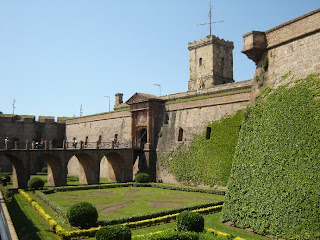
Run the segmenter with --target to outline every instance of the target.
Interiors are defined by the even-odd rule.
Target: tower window
[[[202,58],[199,58],[199,66],[203,65],[202,64]]]
[[[206,132],[206,139],[210,139],[211,135],[211,127],[207,127]]]
[[[183,137],[183,130],[180,126],[179,130],[178,141],[182,141]]]

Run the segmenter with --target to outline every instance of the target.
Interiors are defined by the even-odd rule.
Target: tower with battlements
[[[210,35],[205,38],[198,41],[195,41],[188,44],[189,53],[190,69],[190,78],[188,84],[188,91],[191,91],[204,89],[211,88],[217,85],[234,82],[233,77],[233,54],[232,52],[234,47],[233,42],[223,40],[213,35]]]

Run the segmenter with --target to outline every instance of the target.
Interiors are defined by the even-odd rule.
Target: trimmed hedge
[[[37,190],[42,189],[44,185],[44,181],[40,178],[38,177],[35,177],[31,178],[28,182],[28,187],[31,189]]]
[[[193,187],[177,186],[158,183],[136,183],[132,182],[130,183],[116,183],[106,184],[92,185],[70,186],[57,187],[48,189],[42,191],[43,193],[48,194],[56,192],[71,191],[81,190],[100,189],[114,188],[123,187],[152,187],[166,189],[183,191],[192,192],[197,192],[213,194],[221,195],[225,195],[225,190],[215,189],[208,189]]]
[[[81,202],[71,206],[67,211],[67,212],[66,216],[69,222],[72,226],[79,227],[83,229],[87,229],[96,225],[98,217],[98,213],[95,207],[91,203],[85,202]]]
[[[200,135],[196,135],[190,146],[181,145],[175,153],[168,154],[163,157],[159,158],[158,162],[159,166],[165,169],[174,176],[180,182],[186,182],[192,184],[203,184],[213,186],[215,185],[226,186],[231,172],[233,157],[237,143],[239,134],[239,130],[244,117],[243,111],[239,110],[236,114],[224,118],[220,120],[207,125],[205,131]],[[208,129],[211,129],[211,133]]]
[[[191,231],[192,232],[202,232],[204,228],[204,219],[199,213],[195,212],[188,211],[184,211],[178,215],[176,219],[177,226],[177,230],[181,232]]]
[[[138,173],[135,177],[135,182],[140,183],[148,183],[149,181],[149,174],[145,173]]]
[[[131,240],[131,230],[127,226],[119,225],[112,225],[114,226],[110,226],[104,227],[97,231],[96,235],[95,236],[97,240]]]
[[[260,234],[270,234],[280,238],[291,239],[320,239],[320,123],[320,74],[313,74],[304,79],[296,81],[294,86],[283,86],[278,88],[255,106],[248,110],[247,117],[242,127],[238,145],[235,154],[235,158],[223,212],[223,221],[230,221],[238,227],[249,228]]]

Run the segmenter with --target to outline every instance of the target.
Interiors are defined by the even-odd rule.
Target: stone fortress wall
[[[320,66],[320,23],[320,9],[318,9],[309,13],[282,24],[265,32],[261,32],[253,31],[248,33],[243,36],[244,44],[242,52],[246,54],[251,59],[256,62],[257,66],[254,79],[258,80],[260,79],[264,81],[264,86],[268,85],[275,88],[293,79],[303,78],[312,73],[319,72]],[[268,60],[268,69],[263,69],[266,56]],[[256,84],[254,82],[255,88],[255,96],[258,91]]]
[[[14,148],[15,142],[17,142],[19,148],[26,148],[26,141],[30,142],[29,143],[29,147],[32,148],[32,141],[36,141],[40,142],[41,138],[47,141],[48,144],[51,140],[53,147],[62,147],[63,141],[65,138],[66,129],[65,122],[64,118],[57,118],[57,122],[53,117],[44,117],[40,116],[37,122],[34,116],[24,116],[15,115],[11,116],[0,116],[0,150],[5,148],[4,138],[9,137],[9,148]],[[4,172],[11,171],[11,163],[5,158],[1,157],[0,162],[0,170]],[[34,169],[34,171],[40,171],[43,165],[43,163],[38,166],[38,169]]]
[[[293,78],[306,77],[309,73],[320,72],[320,9],[319,9],[265,32],[253,31],[244,35],[244,46],[242,51],[258,65],[253,80],[224,84],[196,90],[193,85],[188,91],[159,97],[164,103],[163,110],[155,113],[152,117],[155,124],[152,128],[153,133],[155,157],[154,161],[165,154],[175,151],[179,145],[184,144],[188,145],[193,138],[194,134],[201,134],[208,123],[219,120],[224,116],[232,114],[253,102],[261,87],[268,85],[275,87],[283,83],[284,75],[289,75]],[[94,143],[98,141],[111,142],[116,134],[119,142],[132,142],[132,110],[129,105],[122,101],[123,94],[116,94],[115,111],[106,113],[65,120],[65,132],[59,129],[55,130],[69,142],[75,137],[80,141]],[[169,183],[176,183],[175,178],[159,167],[156,169],[157,179]],[[79,164],[76,158],[69,162],[68,170],[70,174],[78,174]],[[21,140],[27,139],[33,132],[25,127],[19,130],[25,137],[19,136]],[[225,68],[230,70],[232,61],[228,63],[227,55],[223,54]],[[19,128],[12,122],[5,126],[15,132]],[[101,163],[101,173],[106,171],[106,158]],[[265,70],[263,61],[267,56],[269,66]],[[215,67],[224,71],[221,65],[221,57]],[[194,58],[190,56],[191,61],[198,63],[200,57]],[[0,133],[4,137],[1,122],[0,118]],[[262,84],[258,84],[259,77],[263,79]],[[202,64],[207,64],[204,56]],[[214,76],[213,69],[210,75]],[[37,125],[34,121],[31,125]],[[195,74],[194,78],[200,76]]]

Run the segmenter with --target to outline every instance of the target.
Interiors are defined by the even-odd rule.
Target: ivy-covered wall
[[[162,157],[158,161],[158,165],[166,170],[175,177],[176,180],[180,182],[186,182],[190,184],[198,184],[226,186],[229,178],[232,165],[232,161],[238,139],[239,131],[243,118],[243,110],[239,110],[235,115],[226,117],[219,121],[213,122],[205,128],[202,134],[196,135],[190,146],[181,145],[175,153],[168,154]],[[211,129],[210,135],[207,134],[208,128]]]
[[[248,111],[240,132],[239,141],[236,149],[232,172],[228,186],[228,191],[223,211],[223,221],[230,221],[237,226],[244,228],[248,227],[261,234],[268,234],[287,239],[318,239],[320,235],[320,74],[309,75],[306,79],[299,80],[292,86],[284,86],[280,87],[262,101]]]

